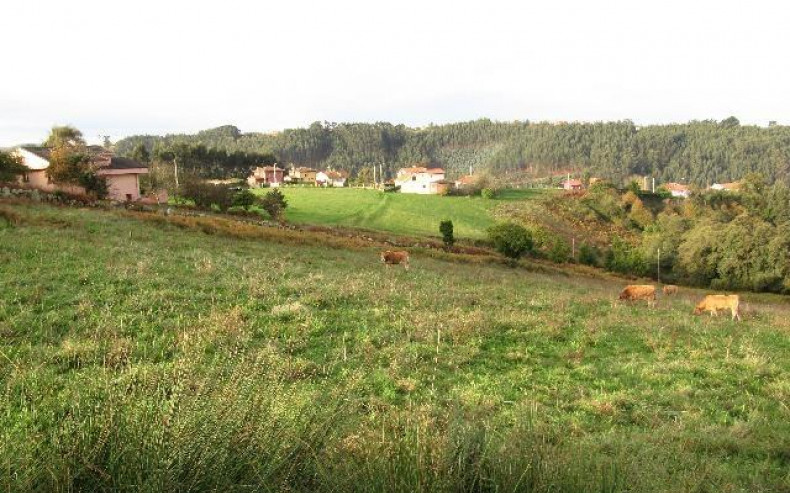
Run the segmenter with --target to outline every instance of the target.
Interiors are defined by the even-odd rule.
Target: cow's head
[[[700,315],[704,310],[704,304],[703,302],[696,304],[694,311],[693,310],[694,315]]]

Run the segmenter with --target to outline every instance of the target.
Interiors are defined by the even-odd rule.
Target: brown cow
[[[656,290],[654,285],[627,285],[621,292],[619,296],[619,300],[633,301],[642,300],[647,300],[648,306],[652,306],[656,299]]]
[[[380,255],[381,260],[386,266],[393,265],[403,264],[405,270],[409,270],[409,253],[406,251],[391,251],[382,251]]]
[[[704,299],[697,304],[693,313],[698,315],[705,311],[710,312],[711,315],[718,315],[718,310],[729,310],[731,313],[732,320],[741,320],[739,309],[739,295],[706,295]]]
[[[678,290],[678,286],[674,285],[667,285],[663,286],[662,291],[663,295],[672,295],[677,294]]]

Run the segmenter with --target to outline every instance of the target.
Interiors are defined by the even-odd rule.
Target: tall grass
[[[211,218],[172,218],[17,203],[1,206],[21,218],[16,228],[0,228],[0,491],[781,491],[788,488],[790,459],[789,310],[786,297],[747,295],[743,322],[690,315],[697,292],[683,289],[678,297],[660,300],[657,309],[614,303],[620,282],[548,269],[518,269],[415,250],[410,272],[381,267],[375,246],[320,233],[264,228]]]

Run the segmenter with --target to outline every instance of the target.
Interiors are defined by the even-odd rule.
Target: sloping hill
[[[485,264],[461,264],[415,255],[410,272],[380,265],[376,249],[283,238],[269,243],[264,232],[248,240],[217,234],[206,217],[176,224],[164,216],[0,203],[0,231],[0,462],[0,488],[10,491],[127,490],[450,491],[474,490],[484,484],[498,490],[601,491],[781,490],[788,486],[790,310],[775,297],[748,295],[744,323],[690,315],[696,291],[661,300],[657,309],[614,303],[621,283],[601,278],[542,273]]]

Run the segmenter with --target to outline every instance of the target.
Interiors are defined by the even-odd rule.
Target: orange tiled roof
[[[685,185],[677,183],[671,182],[672,183],[667,183],[662,186],[665,188],[671,191],[689,191],[689,187]]]

